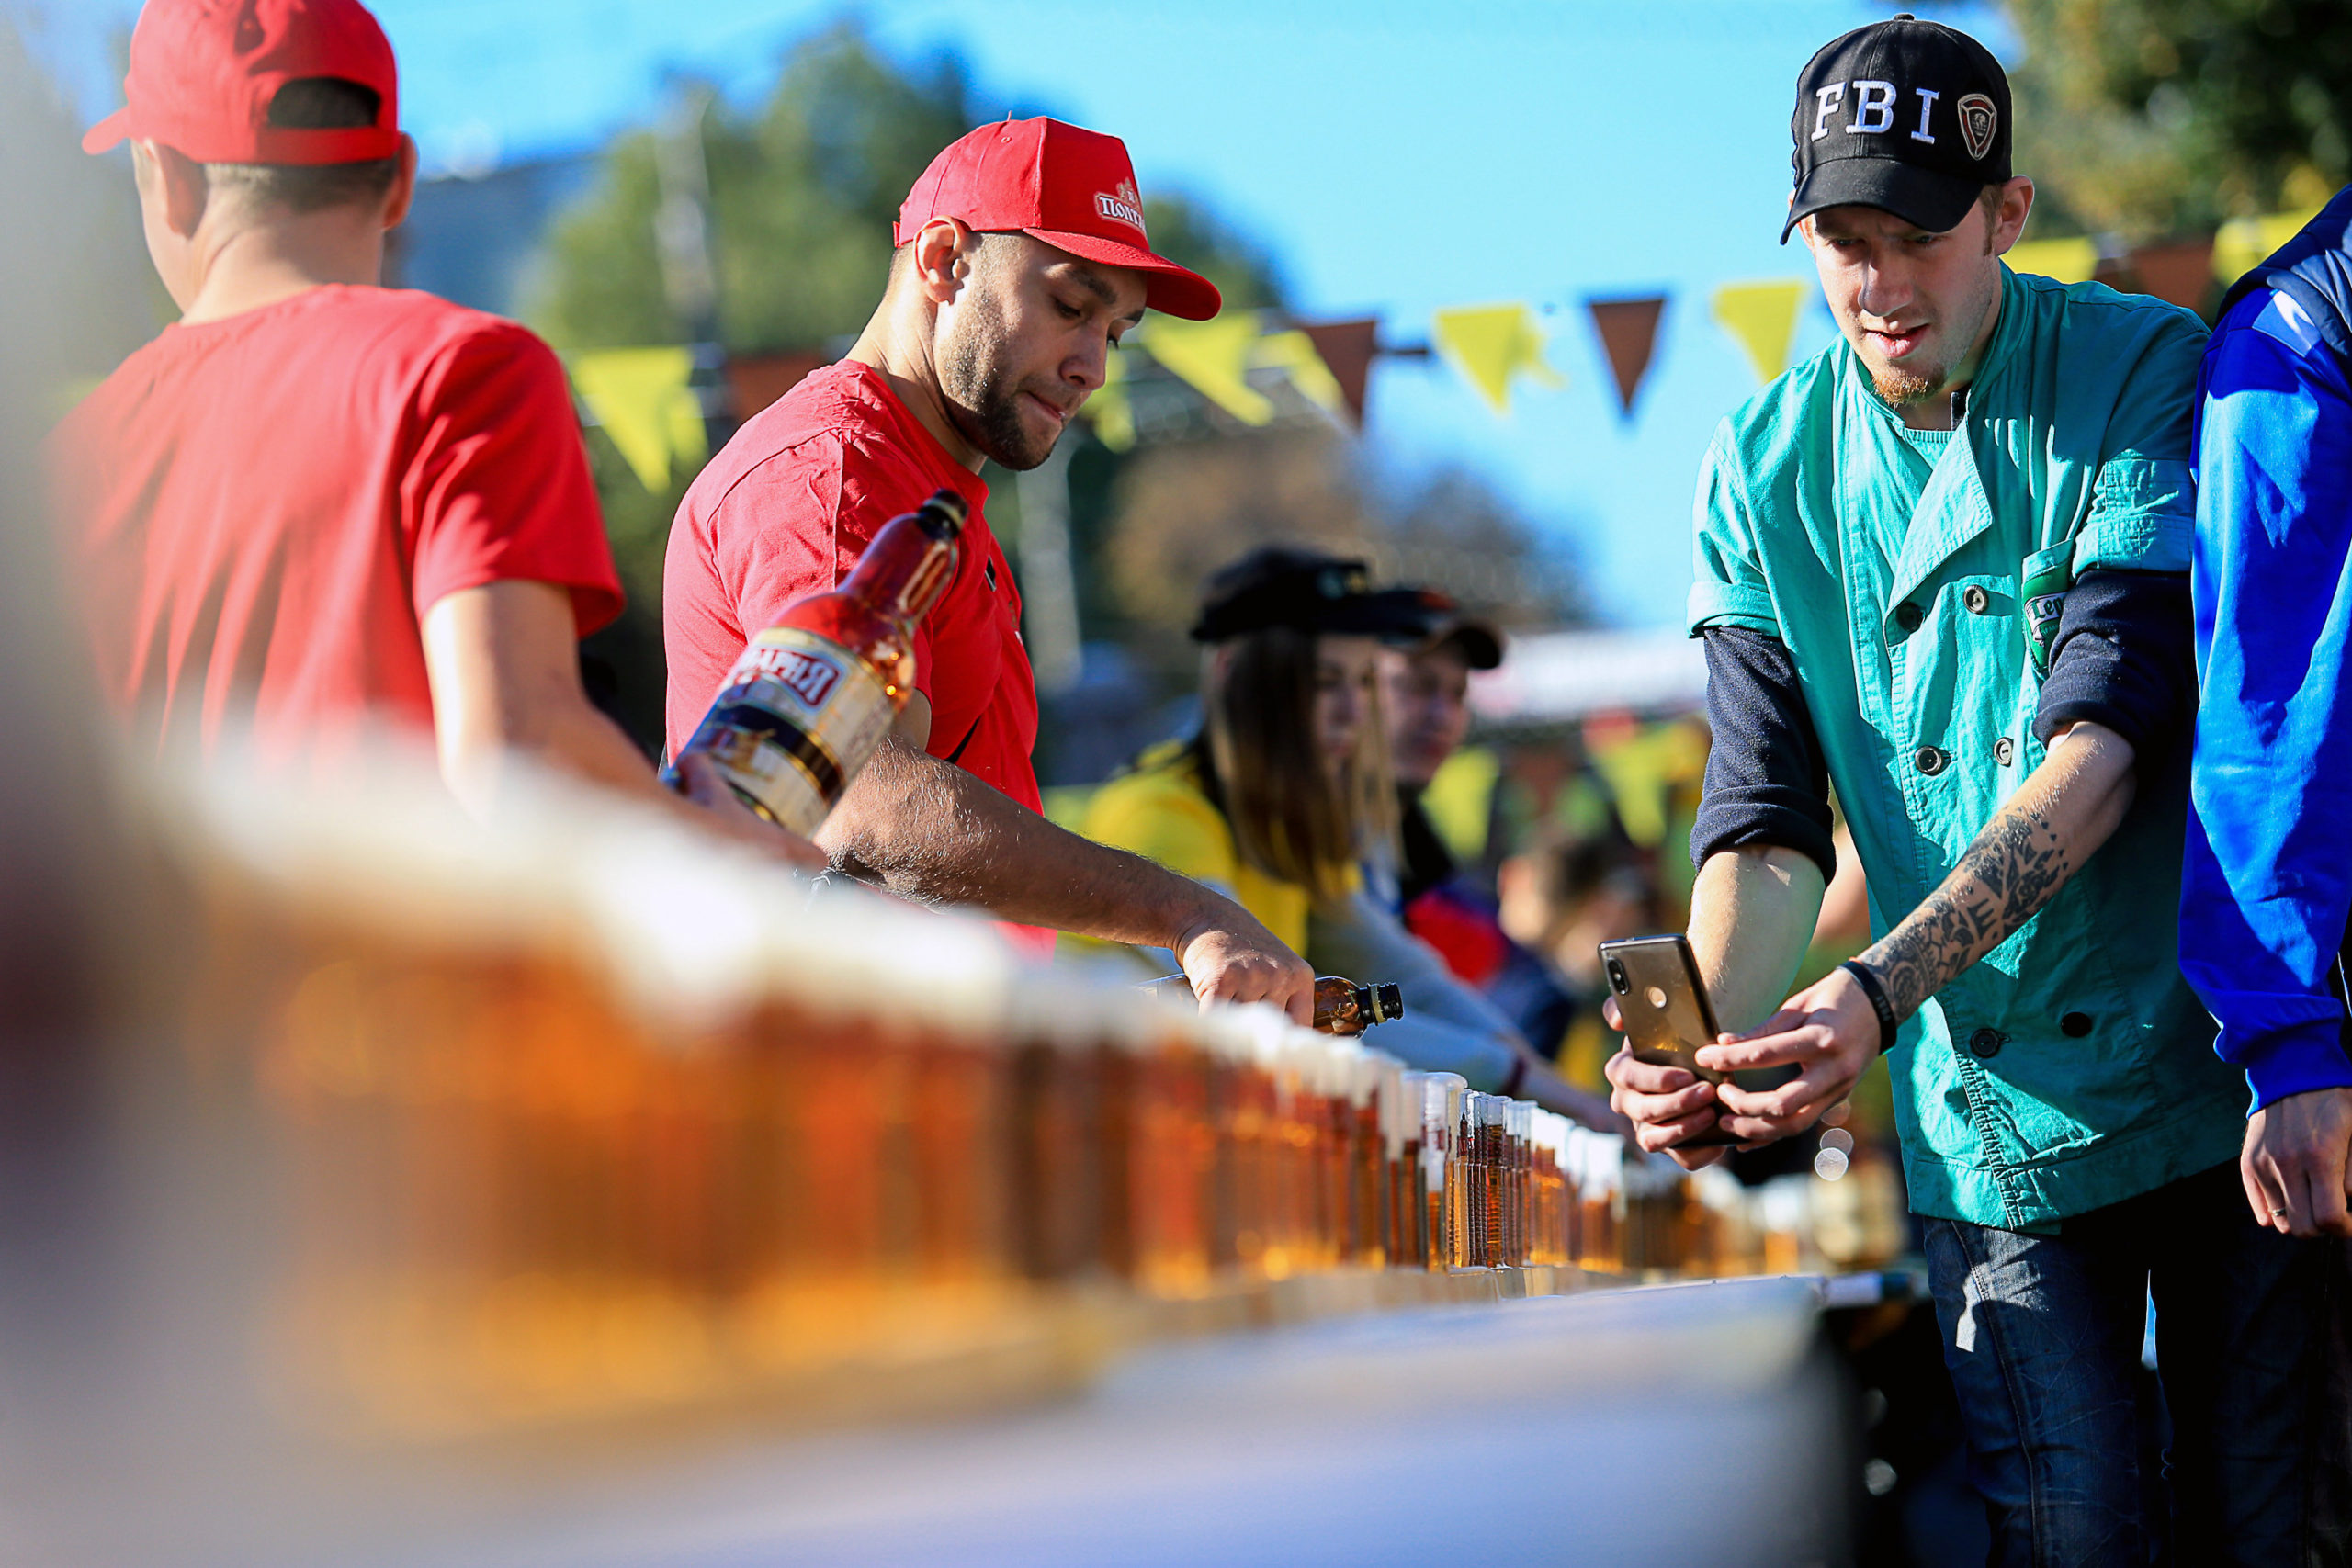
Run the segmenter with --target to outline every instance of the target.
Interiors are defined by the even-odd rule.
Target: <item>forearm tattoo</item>
[[[2075,870],[2066,844],[2054,826],[2040,811],[2012,808],[1998,815],[1970,846],[1952,873],[1913,914],[1861,957],[1879,976],[1898,1016],[1908,1018],[1925,1001],[2032,918],[2066,882]]]

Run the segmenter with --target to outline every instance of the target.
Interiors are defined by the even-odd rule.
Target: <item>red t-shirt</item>
[[[434,714],[419,626],[446,593],[501,580],[540,581],[570,589],[582,632],[616,616],[622,601],[566,379],[556,355],[524,327],[419,293],[336,285],[220,321],[171,327],[130,357],[65,419],[51,440],[51,468],[66,556],[76,570],[105,695],[163,735],[194,728],[209,748],[229,715],[249,710],[265,757],[318,756],[375,713],[430,731]]]
[[[947,454],[869,366],[846,361],[818,371],[745,424],[689,489],[670,535],[664,577],[665,644],[668,662],[667,741],[672,755],[691,737],[748,640],[801,598],[831,589],[853,569],[879,528],[943,488],[955,489],[970,503],[956,578],[916,630],[917,685],[933,705],[930,748],[1033,810],[1041,804],[1032,762],[1038,717],[1034,679],[1019,633],[1021,601],[1008,561],[983,516],[988,486]]]
[[[983,515],[988,486],[947,453],[870,366],[847,360],[815,372],[746,423],[689,488],[669,536],[663,589],[667,689],[667,753],[673,755],[690,739],[751,636],[775,623],[788,604],[838,585],[884,525],[944,487],[960,492],[970,505],[956,579],[916,631],[917,685],[933,706],[929,748],[1034,811],[1042,804],[1031,758],[1039,721],[1034,678],[1019,632],[1022,604],[1010,566]]]

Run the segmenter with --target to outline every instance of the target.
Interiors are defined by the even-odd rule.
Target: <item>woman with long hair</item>
[[[1382,721],[1378,660],[1383,645],[1415,642],[1429,635],[1428,610],[1413,592],[1374,591],[1364,563],[1292,547],[1264,547],[1213,576],[1192,637],[1203,644],[1202,724],[1192,739],[1156,746],[1095,795],[1082,827],[1091,838],[1140,853],[1230,895],[1320,972],[1402,986],[1407,1017],[1381,1027],[1373,1043],[1419,1068],[1459,1072],[1475,1089],[1525,1097],[1597,1126],[1616,1125],[1603,1101],[1560,1080],[1487,1001],[1453,977],[1436,953],[1407,933],[1385,900],[1396,866],[1396,798]]]

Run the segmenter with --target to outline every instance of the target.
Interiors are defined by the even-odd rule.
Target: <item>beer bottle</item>
[[[747,646],[684,750],[708,755],[735,794],[755,813],[805,837],[813,834],[880,742],[914,687],[913,630],[955,577],[967,503],[955,491],[942,489],[913,512],[895,518],[879,531],[850,575],[833,591],[798,600]],[[673,763],[662,776],[674,788],[682,785]]]
[[[1400,1019],[1406,1014],[1399,987],[1394,983],[1360,983],[1340,976],[1318,976],[1315,983],[1311,1028],[1325,1033],[1347,1037],[1359,1036],[1374,1025]],[[1181,972],[1141,984],[1137,988],[1173,1000],[1189,999],[1193,995],[1190,979]]]
[[[1394,983],[1361,984],[1340,976],[1318,976],[1315,982],[1312,1026],[1317,1031],[1339,1036],[1358,1036],[1374,1025],[1401,1018],[1405,1013],[1399,987]]]

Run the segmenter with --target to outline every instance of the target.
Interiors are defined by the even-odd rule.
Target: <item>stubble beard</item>
[[[970,320],[968,329],[948,345],[941,366],[942,389],[965,437],[986,457],[1010,471],[1027,471],[1041,466],[1050,455],[1060,431],[1039,442],[1025,426],[1020,402],[1021,388],[1008,386],[1003,365],[1005,337],[1001,321],[993,314]]]
[[[1943,390],[1949,377],[1949,367],[1940,367],[1931,373],[1921,373],[1891,367],[1871,367],[1871,373],[1873,385],[1880,398],[1893,408],[1906,408],[1925,403]]]
[[[1958,362],[1957,357],[1928,370],[1871,364],[1865,355],[1865,363],[1878,395],[1892,408],[1901,409],[1918,406],[1944,393]],[[1989,299],[1982,299],[1962,331],[1952,333],[1946,342],[1958,347],[1949,351],[1960,356],[1969,352],[1965,345],[1973,344],[1998,299],[1997,285]],[[1947,329],[1954,325],[1948,320],[1941,324]]]

